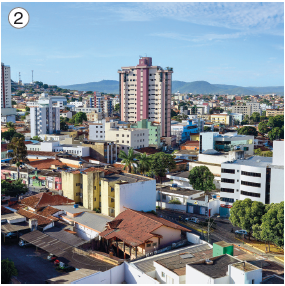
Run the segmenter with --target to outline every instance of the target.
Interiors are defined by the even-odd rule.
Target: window
[[[151,247],[151,243],[149,243],[148,242],[147,247]]]
[[[244,147],[244,149],[243,147],[244,151],[248,151],[249,149],[249,147]]]
[[[76,183],[76,186],[80,186],[80,183]]]
[[[166,195],[162,195],[162,199],[165,200],[166,199]]]
[[[235,169],[223,169],[222,167],[221,172],[224,173],[228,173],[235,174]]]
[[[236,189],[236,192],[239,192],[239,189]]]
[[[234,193],[234,189],[225,188],[221,188],[221,192]]]
[[[260,188],[261,186],[261,184],[260,183],[256,183],[244,181],[241,181],[241,184],[244,185],[251,186],[252,187],[256,187]]]
[[[94,190],[96,190],[96,186],[94,186]]]
[[[96,201],[96,198],[94,198],[94,201]]]
[[[241,191],[241,194],[247,196],[256,197],[260,197],[260,193],[255,193],[251,192]]]
[[[257,173],[251,172],[241,171],[241,175],[250,176],[257,177],[261,177],[261,173]]]
[[[156,242],[152,244],[154,245],[152,246],[155,246],[156,248],[157,244]]]
[[[80,194],[81,193],[76,193],[76,196],[79,196]]]
[[[115,199],[111,198],[111,202],[114,202],[114,200]]]
[[[99,202],[99,207],[101,207],[101,202]]]
[[[228,183],[235,183],[235,181],[236,180],[232,179],[221,178],[221,182]]]
[[[233,203],[234,201],[234,199],[232,198],[225,198],[224,197],[220,198],[221,201]]]
[[[111,192],[114,192],[114,188],[111,187]]]
[[[163,271],[161,274],[162,277],[165,277],[165,273]]]

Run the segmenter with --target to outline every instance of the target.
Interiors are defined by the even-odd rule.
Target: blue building
[[[193,133],[198,133],[198,126],[195,124],[194,124],[192,120],[184,120],[186,121],[182,121],[182,123],[176,123],[171,125],[171,135],[176,135],[176,143],[179,144],[180,144],[187,141],[188,140],[190,140],[190,134]]]

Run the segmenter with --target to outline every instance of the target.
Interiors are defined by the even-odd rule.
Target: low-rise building
[[[103,119],[102,112],[88,112],[90,113],[86,113],[87,119],[87,121],[92,121],[90,122],[98,121]]]
[[[220,114],[212,114],[211,117],[211,122],[215,124],[223,124],[229,126],[233,125],[232,124],[232,119],[231,115],[230,115],[226,113],[222,113]]]
[[[192,133],[196,133],[198,132],[198,128],[196,124],[194,124],[192,120],[188,120],[186,121],[182,121],[182,123],[176,124],[171,124],[171,134],[176,136],[176,143],[179,144],[180,144],[190,139],[190,134]]]
[[[284,109],[267,109],[266,111],[266,115],[267,117],[272,116],[280,115],[284,115]]]

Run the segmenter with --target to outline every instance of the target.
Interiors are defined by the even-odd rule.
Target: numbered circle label
[[[9,22],[10,23],[12,27],[19,29],[24,28],[29,22],[30,16],[29,18],[29,13],[23,8],[17,7],[19,8],[14,8],[14,9],[10,11],[8,18]]]

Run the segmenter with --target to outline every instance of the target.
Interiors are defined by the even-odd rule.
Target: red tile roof
[[[19,214],[29,219],[37,219],[38,223],[38,225],[46,225],[51,223],[55,221],[58,221],[59,219],[55,217],[45,217],[41,215],[22,209],[20,209],[16,212]]]
[[[13,213],[14,212],[8,209],[3,206],[1,206],[1,215]]]
[[[51,207],[52,206],[48,206],[46,207],[42,210],[37,212],[37,214],[47,217],[51,216],[56,213],[60,211],[59,209]]]
[[[8,143],[4,143],[4,145],[2,142],[1,147],[1,152],[4,152],[8,150],[8,148],[7,150]]]
[[[191,146],[199,146],[199,141],[191,141],[189,140],[184,143],[180,145],[183,146],[188,146],[186,145]]]
[[[51,167],[51,165],[59,166],[63,166],[67,164],[65,164],[60,161],[56,159],[47,159],[43,160],[39,160],[30,162],[29,165],[33,167],[38,169],[39,170],[46,169],[50,169]]]
[[[151,238],[158,235],[153,233],[152,232],[161,227],[165,226],[183,231],[189,232],[189,230],[176,224],[159,217],[153,214],[136,211],[128,209],[118,215],[111,223],[107,223],[108,229],[100,233],[100,236],[106,239],[117,238],[133,246],[137,246],[144,243]]]
[[[21,200],[21,203],[34,209],[37,209],[48,206],[53,206],[67,204],[72,204],[75,202],[72,200],[67,198],[60,195],[53,195],[50,193],[41,193],[37,194]]]
[[[55,156],[60,153],[58,152],[52,152],[36,151],[28,151],[30,150],[27,151],[28,155],[32,155],[45,156]]]

